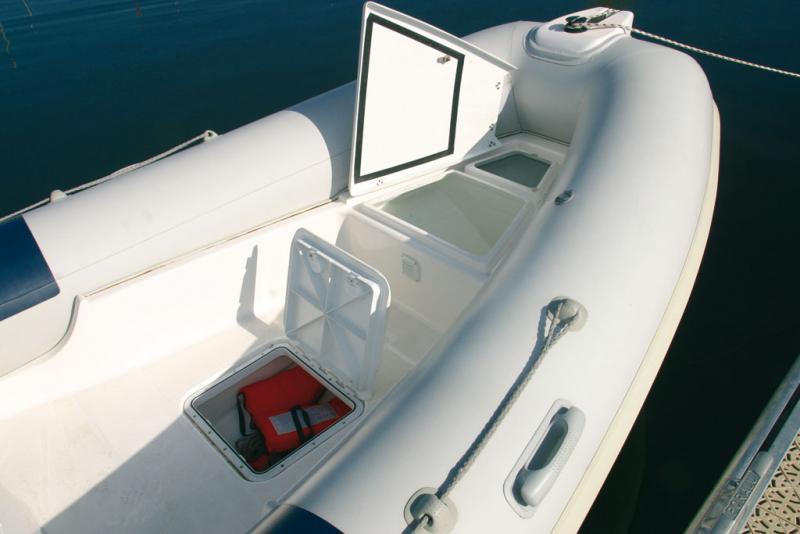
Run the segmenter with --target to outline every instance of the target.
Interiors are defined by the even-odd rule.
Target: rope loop
[[[61,200],[67,196],[95,186],[110,180],[114,178],[155,162],[191,146],[197,143],[203,143],[214,139],[219,136],[214,130],[207,130],[202,133],[167,150],[143,161],[132,164],[122,168],[110,174],[65,191],[56,190],[49,197],[8,215],[0,217],[0,223],[53,201]]]
[[[448,532],[455,523],[456,510],[448,495],[473,464],[525,388],[547,352],[570,330],[575,331],[579,330],[587,320],[587,312],[583,305],[572,299],[565,297],[555,297],[542,310],[539,337],[541,345],[537,342],[523,368],[477,436],[449,472],[446,478],[436,491],[426,487],[416,492],[409,501],[406,508],[406,519],[409,527],[404,533],[432,532]]]

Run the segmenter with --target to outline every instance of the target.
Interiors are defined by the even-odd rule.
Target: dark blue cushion
[[[0,321],[5,319],[59,294],[59,288],[47,263],[23,216],[18,216],[0,223]]]
[[[262,534],[342,534],[341,531],[323,519],[309,511],[292,505],[282,504],[263,521],[252,530],[253,533]]]

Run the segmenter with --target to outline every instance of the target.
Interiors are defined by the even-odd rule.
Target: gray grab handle
[[[552,418],[545,434],[538,446],[518,475],[517,480],[519,491],[519,495],[524,502],[520,504],[532,507],[539,506],[555,482],[575,447],[584,427],[585,419],[583,412],[573,406],[563,411],[558,413]]]

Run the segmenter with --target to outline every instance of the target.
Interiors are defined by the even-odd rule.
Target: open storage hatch
[[[509,72],[515,70],[514,66],[471,44],[425,23],[380,5],[369,2],[365,6],[362,26],[356,111],[354,125],[350,179],[350,194],[354,196],[446,167],[467,155],[481,153],[496,145],[495,128],[499,112],[510,85]]]
[[[370,398],[382,353],[387,313],[390,305],[390,291],[388,283],[382,274],[341,249],[301,228],[296,234],[291,245],[284,323],[287,340],[267,345],[262,354],[244,367],[235,370],[191,397],[185,405],[186,412],[217,448],[246,479],[255,480],[273,476],[301,457],[303,453],[333,435],[336,429],[358,416],[363,408],[363,401]],[[237,397],[242,389],[257,383],[264,384],[279,374],[297,366],[301,367],[325,388],[320,397],[322,401],[335,399],[347,406],[349,414],[342,416],[329,428],[307,440],[283,458],[262,470],[252,467],[237,450],[236,444],[249,429],[241,428]],[[276,392],[266,392],[274,397]]]
[[[381,199],[366,206],[393,218],[388,224],[398,227],[397,221],[405,223],[429,236],[479,259],[489,257],[512,225],[517,221],[525,203],[523,199],[504,190],[476,180],[463,173],[452,171],[444,174],[441,179],[386,199]]]

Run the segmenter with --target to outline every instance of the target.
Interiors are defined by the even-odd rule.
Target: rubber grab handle
[[[549,425],[544,437],[525,466],[520,472],[518,478],[519,495],[527,506],[539,506],[555,482],[575,447],[584,427],[585,416],[579,409],[572,407],[555,415]]]

